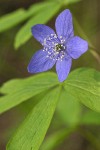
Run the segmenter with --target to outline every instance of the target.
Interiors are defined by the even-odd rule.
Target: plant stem
[[[95,136],[90,132],[82,129],[80,127],[79,130],[80,134],[88,140],[95,149],[96,150],[100,150],[100,146],[99,142]]]

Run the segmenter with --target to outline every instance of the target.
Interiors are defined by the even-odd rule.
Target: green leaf
[[[55,14],[59,9],[61,5],[59,5],[55,3],[50,3],[48,7],[46,6],[45,8],[41,9],[41,12],[36,14],[36,15],[29,20],[20,30],[17,34],[15,38],[15,43],[14,45],[16,49],[18,48],[30,39],[32,35],[31,31],[31,27],[35,25],[36,24],[43,24],[48,22]]]
[[[29,16],[33,16],[35,14],[39,12],[41,12],[41,10],[46,9],[44,8],[48,7],[54,3],[55,2],[40,2],[35,4],[32,5],[32,7],[31,5],[27,11],[27,15]]]
[[[20,79],[9,81],[10,82],[3,84],[5,85],[1,88],[1,92],[6,94],[7,93],[8,95],[4,96],[3,95],[0,99],[0,113],[2,113],[10,109],[23,102],[24,101],[25,101],[37,94],[42,92],[43,91],[44,91],[51,88],[52,87],[56,86],[58,83],[56,75],[53,73],[42,73],[44,74],[40,74],[36,76],[31,77],[24,79]]]
[[[44,138],[51,121],[52,118],[56,107],[59,96],[60,90],[60,88],[55,88],[57,89],[54,89],[50,92],[46,94],[44,98],[40,101],[30,113],[23,123],[19,128],[8,144],[7,149],[8,150],[20,150],[18,149],[25,150],[38,150]]]
[[[26,18],[26,11],[23,9],[19,9],[15,11],[1,17],[0,20],[0,32],[2,32],[16,25],[22,21]]]
[[[82,0],[62,0],[64,1],[60,0],[63,1],[61,2],[68,5],[69,4],[75,3],[80,1]]]
[[[75,130],[71,128],[67,128],[69,129],[64,129],[57,132],[53,134],[46,138],[46,139],[43,143],[43,144],[40,148],[40,150],[55,150],[55,148],[57,148],[70,134]]]
[[[0,32],[2,32],[13,27],[18,24],[22,22],[31,16],[32,16],[37,12],[41,11],[41,9],[45,9],[44,8],[49,6],[51,3],[49,2],[43,2],[45,3],[41,2],[43,3],[37,3],[31,6],[28,10],[20,9],[19,9],[15,11],[5,15],[0,18]]]
[[[73,96],[69,95],[69,93],[65,91],[67,90],[63,89],[61,95],[60,94],[60,99],[58,104],[57,107],[57,111],[61,118],[63,122],[67,125],[73,126],[77,125],[80,120],[81,108],[79,103]]]
[[[100,125],[100,113],[98,113],[90,110],[86,112],[85,113],[81,118],[80,123],[82,124],[89,125],[93,124],[96,125]]]
[[[96,110],[94,111],[100,112],[100,72],[97,71],[93,69],[85,68],[80,68],[82,69],[78,69],[72,72],[64,83],[64,86],[66,90],[66,92],[70,92],[68,93],[70,94],[85,105],[91,109]]]
[[[51,0],[54,1],[60,3],[64,5],[68,5],[74,3],[81,1],[81,0]],[[52,1],[50,0],[48,0],[50,1]]]

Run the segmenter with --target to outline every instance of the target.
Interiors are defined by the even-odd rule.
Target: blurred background
[[[80,2],[74,3],[67,5],[63,6],[57,13],[53,16],[51,20],[48,21],[47,25],[52,26],[50,27],[54,28],[55,19],[58,14],[64,9],[66,8],[70,9],[73,15],[76,19],[82,29],[91,42],[95,48],[94,47],[94,51],[96,51],[96,55],[89,52],[89,51],[85,54],[81,56],[78,60],[73,61],[73,63],[72,70],[79,67],[91,67],[100,70],[100,62],[99,58],[100,50],[100,0],[83,0]],[[33,38],[32,38],[16,50],[15,51],[14,44],[15,37],[17,33],[26,21],[24,21],[16,26],[4,32],[0,33],[0,85],[9,80],[15,78],[21,78],[30,76],[30,75],[27,71],[27,66],[29,62],[31,57],[34,53],[36,51],[41,48],[41,45]],[[58,150],[99,150],[98,145],[99,145],[100,135],[100,127],[98,124],[92,123],[93,124],[83,125],[85,124],[79,125],[78,129],[67,137],[61,144],[57,149]],[[23,120],[30,109],[30,102],[24,102],[26,103],[20,105],[20,106],[16,107],[5,113],[0,116],[0,150],[6,150],[5,146],[13,132]],[[0,0],[0,17],[6,14],[16,10],[19,8],[22,8],[27,9],[32,5],[43,1],[41,0]],[[60,118],[57,112],[56,112],[54,117],[50,128],[48,132],[48,135],[58,130],[65,125],[64,123],[60,123]],[[78,28],[74,23],[75,33],[79,35],[80,31],[78,31]],[[83,110],[87,111],[87,109],[82,106],[81,106]],[[66,112],[67,114],[67,109]]]

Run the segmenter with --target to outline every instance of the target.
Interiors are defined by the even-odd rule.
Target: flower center
[[[58,44],[55,46],[55,50],[58,52],[61,52],[59,51],[64,50],[64,46],[62,44]]]
[[[56,34],[52,34],[48,36],[44,39],[43,45],[44,47],[44,49],[42,50],[47,52],[47,57],[51,58],[49,59],[57,60],[61,60],[61,62],[65,55],[65,48],[66,50],[65,44],[65,40],[61,35],[59,39]]]

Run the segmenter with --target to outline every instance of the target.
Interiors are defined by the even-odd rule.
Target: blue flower
[[[88,45],[87,41],[84,40],[77,36],[74,36],[73,25],[72,20],[72,16],[69,10],[67,9],[66,9],[58,16],[55,23],[56,32],[55,34],[54,30],[47,26],[42,24],[38,24],[32,27],[32,33],[34,37],[35,38],[42,44],[43,48],[35,53],[31,59],[31,60],[28,66],[28,72],[33,73],[43,72],[48,70],[51,69],[56,63],[56,73],[57,71],[59,81],[62,82],[66,79],[70,71],[72,63],[72,59],[76,59],[78,58],[84,53],[88,50]]]

